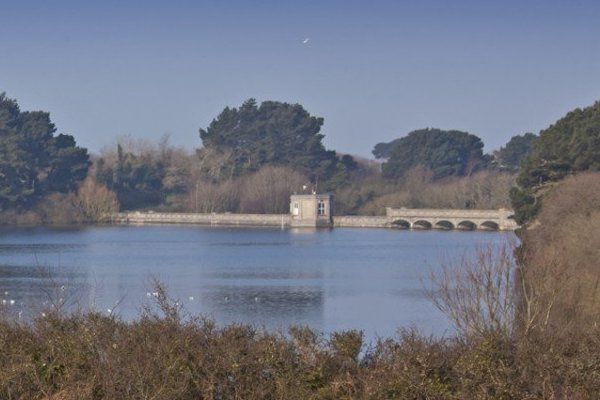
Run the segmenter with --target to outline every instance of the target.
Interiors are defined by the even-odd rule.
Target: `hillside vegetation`
[[[600,171],[600,101],[596,103],[588,108],[574,110],[540,133],[539,138],[533,145],[530,155],[525,158],[523,166],[519,172],[518,181],[519,187],[514,189],[511,194],[518,222],[527,223],[535,217],[539,209],[544,195],[552,184],[569,175],[582,171]]]

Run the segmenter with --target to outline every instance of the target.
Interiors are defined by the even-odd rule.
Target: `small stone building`
[[[291,196],[290,203],[291,227],[332,227],[333,201],[333,196],[330,194],[314,194],[295,194]]]

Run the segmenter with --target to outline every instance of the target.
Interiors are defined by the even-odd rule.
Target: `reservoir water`
[[[152,304],[153,294],[152,279],[157,279],[166,285],[170,296],[179,300],[188,314],[209,316],[221,324],[240,322],[270,329],[283,329],[292,324],[308,325],[324,333],[344,329],[362,329],[368,338],[392,336],[399,328],[416,328],[427,334],[443,335],[453,332],[449,322],[438,312],[424,293],[430,271],[438,271],[444,263],[457,262],[462,256],[474,253],[477,245],[500,244],[510,240],[512,233],[417,231],[373,229],[295,230],[237,228],[217,228],[190,226],[94,226],[68,229],[5,229],[0,231],[0,297],[8,308],[16,313],[42,309],[51,301],[63,301],[70,307],[94,308],[103,313],[113,312],[126,319],[136,318],[145,305]]]

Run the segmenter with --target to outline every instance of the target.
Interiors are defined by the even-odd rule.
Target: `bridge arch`
[[[445,230],[451,230],[455,228],[454,224],[451,222],[447,220],[439,220],[441,221],[437,221],[434,226],[436,229]]]
[[[409,221],[402,219],[396,219],[398,220],[394,220],[391,225],[393,228],[402,229],[410,229],[411,227],[411,225]]]
[[[497,231],[500,228],[498,223],[491,221],[485,221],[480,224],[479,228],[483,230],[493,231]]]
[[[460,230],[473,230],[477,229],[477,225],[473,222],[468,220],[463,220],[465,221],[462,221],[457,224],[457,228]]]
[[[426,220],[418,220],[414,222],[413,221],[412,228],[415,229],[420,229],[425,230],[432,229],[432,223]]]

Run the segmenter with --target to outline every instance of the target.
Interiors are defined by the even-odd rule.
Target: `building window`
[[[317,214],[320,215],[326,215],[325,208],[325,202],[323,201],[319,201],[318,203]]]
[[[299,204],[298,202],[294,202],[293,205],[293,215],[299,215]]]

